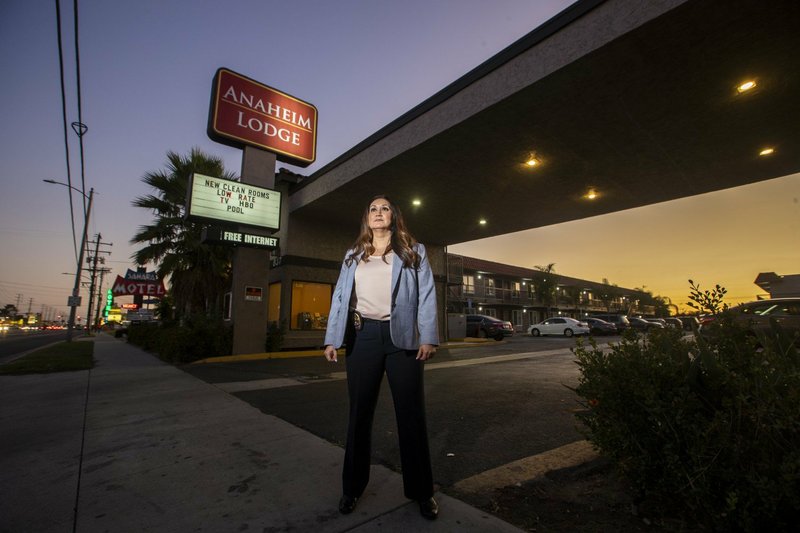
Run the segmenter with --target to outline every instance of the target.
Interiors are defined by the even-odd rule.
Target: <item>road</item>
[[[489,343],[474,347],[440,349],[435,358],[426,364],[425,380],[429,433],[435,481],[443,487],[493,468],[574,442],[582,438],[575,415],[582,408],[577,397],[569,388],[577,385],[578,373],[570,348],[575,346],[575,339],[530,337],[522,335],[500,343]],[[328,363],[321,357],[185,366],[184,370],[224,389],[266,413],[275,415],[334,443],[343,445],[346,433],[348,403],[343,363]],[[388,384],[384,379],[373,428],[373,461],[399,471],[400,463],[393,408]]]
[[[29,351],[66,338],[66,332],[62,330],[58,331],[24,330],[16,331],[12,330],[0,333],[0,363],[4,363],[12,360]]]

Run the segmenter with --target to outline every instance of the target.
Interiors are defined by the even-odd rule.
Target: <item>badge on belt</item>
[[[352,310],[352,323],[355,330],[358,331],[362,330],[364,321],[361,313],[356,310]]]

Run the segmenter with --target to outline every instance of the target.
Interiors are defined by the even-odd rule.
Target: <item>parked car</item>
[[[512,325],[509,321],[505,321],[486,315],[470,314],[466,316],[466,337],[472,337],[485,338],[489,337],[499,341],[508,336],[513,336],[514,331]]]
[[[751,302],[739,305],[724,312],[733,317],[734,322],[746,328],[752,334],[757,336],[772,335],[771,318],[777,323],[789,337],[793,337],[796,345],[800,346],[800,298],[777,298]],[[700,328],[701,334],[715,322],[714,317],[706,317]]]
[[[601,319],[593,317],[585,318],[585,322],[590,326],[590,334],[599,336],[602,335],[614,335],[618,333],[617,327],[611,323]]]
[[[630,323],[627,316],[622,314],[604,314],[600,315],[596,315],[592,318],[597,318],[609,322],[613,324],[617,327],[618,332],[621,333],[626,329],[630,328]]]
[[[676,329],[683,329],[683,323],[679,318],[675,317],[668,317],[664,319],[667,325]]]
[[[646,332],[652,329],[662,329],[665,327],[661,324],[656,322],[650,322],[644,319],[637,317],[628,317],[629,322],[631,328],[638,331],[642,331]]]
[[[537,324],[530,326],[528,333],[533,336],[548,335],[562,335],[566,337],[571,337],[574,335],[584,335],[589,334],[590,330],[588,324],[569,317],[551,317]]]
[[[698,327],[699,327],[699,319],[695,316],[682,316],[677,318],[681,321],[683,325],[683,329],[687,331],[692,331]]]
[[[668,327],[668,325],[664,318],[645,318],[646,321],[659,324],[664,328]]]

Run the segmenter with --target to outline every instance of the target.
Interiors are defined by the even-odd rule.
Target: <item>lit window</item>
[[[488,278],[486,278],[485,282],[485,286],[486,292],[484,293],[488,296],[495,296],[495,284],[494,279]]]
[[[469,294],[474,294],[475,290],[475,280],[474,275],[463,275],[463,287],[464,293]]]
[[[267,318],[268,322],[280,322],[280,310],[281,288],[281,282],[269,284],[268,291],[268,314]]]
[[[291,329],[310,330],[322,330],[326,329],[332,294],[332,286],[328,284],[294,281],[292,285],[291,322]]]

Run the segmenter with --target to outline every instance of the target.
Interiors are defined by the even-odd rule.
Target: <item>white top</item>
[[[355,272],[355,285],[353,293],[354,297],[353,307],[360,312],[363,317],[378,320],[389,320],[391,312],[391,280],[393,257],[393,251],[385,255],[385,262],[382,256],[371,256],[368,262],[360,261]]]

